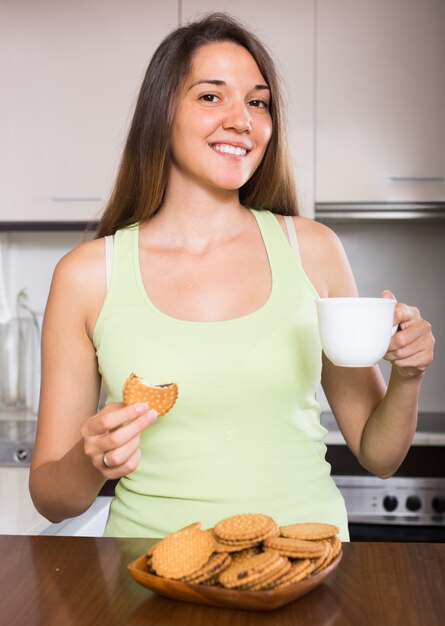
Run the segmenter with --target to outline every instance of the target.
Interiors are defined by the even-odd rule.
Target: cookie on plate
[[[205,530],[201,530],[201,523],[194,523],[186,527],[168,535],[157,543],[152,551],[150,564],[152,569],[160,576],[177,580],[182,579],[198,572],[204,567],[209,560],[213,552],[214,544],[212,534]]]

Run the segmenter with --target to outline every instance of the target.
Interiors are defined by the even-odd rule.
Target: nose
[[[237,102],[231,105],[223,122],[223,127],[226,129],[233,129],[239,132],[250,132],[252,129],[250,113],[246,104]]]

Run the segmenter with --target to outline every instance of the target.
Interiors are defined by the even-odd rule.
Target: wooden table
[[[445,544],[375,543],[345,543],[342,562],[323,584],[305,596],[286,606],[271,612],[255,612],[220,609],[183,603],[159,597],[133,581],[126,571],[127,564],[143,553],[154,541],[139,539],[27,536],[0,536],[0,624],[11,626],[119,626],[123,625],[166,626],[295,626],[299,625],[310,626],[437,626],[445,624]]]

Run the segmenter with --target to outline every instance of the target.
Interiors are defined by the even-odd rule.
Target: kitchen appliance
[[[42,315],[37,315],[27,307],[23,307],[18,317],[11,318],[7,323],[0,323],[0,418],[5,419],[5,413],[27,410],[36,415],[38,408],[40,381],[40,343]]]
[[[34,403],[32,395],[34,391],[35,361],[35,347],[36,339],[34,335],[35,331],[32,319],[28,318],[14,318],[6,323],[0,324],[0,411],[19,410],[32,407]]]
[[[325,442],[327,446],[326,460],[331,464],[333,477],[344,498],[348,514],[351,541],[384,541],[445,542],[445,414],[437,413],[421,413],[413,442],[402,465],[393,476],[387,479],[381,479],[371,474],[362,467],[348,448],[331,413],[323,413],[321,419],[322,423],[328,430]]]
[[[323,203],[319,202],[315,204],[315,219],[319,221],[327,223],[334,222],[345,222],[358,221],[367,222],[382,221],[384,222],[405,220],[419,222],[445,222],[445,202],[376,202],[340,203],[329,202]],[[444,177],[437,177],[438,181],[443,181]],[[435,180],[436,177],[430,177],[429,180]]]
[[[14,418],[20,419],[0,419],[0,467],[26,467],[30,465],[34,444],[36,428],[36,420],[29,419],[29,415],[26,412],[14,414]]]

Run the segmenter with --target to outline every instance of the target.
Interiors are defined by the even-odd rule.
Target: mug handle
[[[392,327],[391,338],[399,329],[399,325],[397,324]],[[394,297],[394,302],[397,303],[397,301]]]

